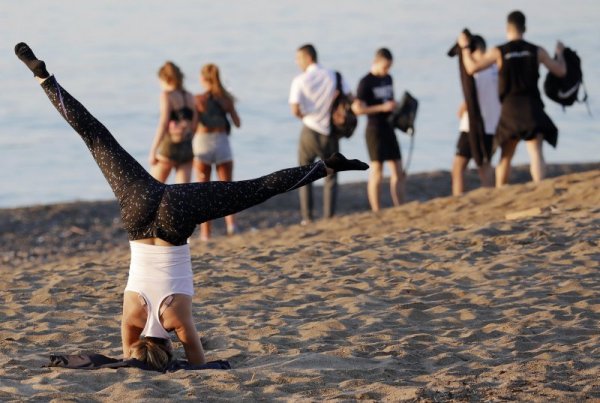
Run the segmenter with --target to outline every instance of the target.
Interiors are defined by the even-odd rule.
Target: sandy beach
[[[128,247],[115,202],[81,202],[0,210],[0,401],[182,401],[274,401],[370,400],[375,401],[600,401],[600,164],[551,165],[549,178],[540,184],[522,183],[530,179],[526,167],[515,168],[512,185],[499,189],[476,189],[461,197],[450,197],[448,172],[412,175],[408,184],[409,203],[374,214],[368,211],[364,183],[341,186],[339,217],[304,227],[298,225],[297,194],[283,195],[239,215],[241,234],[225,238],[222,221],[215,224],[216,237],[207,244],[192,238],[196,322],[210,360],[230,360],[233,370],[181,371],[163,374],[128,368],[89,371],[42,367],[50,353],[96,352],[119,357],[121,302],[128,271]],[[475,188],[476,175],[470,171],[468,185]]]

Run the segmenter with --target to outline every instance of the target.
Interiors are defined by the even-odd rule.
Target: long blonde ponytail
[[[234,96],[226,90],[222,84],[221,80],[218,66],[212,63],[208,63],[201,68],[201,74],[206,81],[211,85],[210,93],[216,96],[226,98],[233,103],[235,100]]]

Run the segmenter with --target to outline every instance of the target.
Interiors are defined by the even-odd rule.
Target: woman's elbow
[[[474,75],[478,70],[476,65],[468,64],[464,64],[465,72],[470,76]]]

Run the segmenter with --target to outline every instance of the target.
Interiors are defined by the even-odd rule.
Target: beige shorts
[[[233,159],[232,151],[230,146],[229,137],[226,133],[195,133],[192,143],[194,158],[206,164],[220,164],[234,160]]]
[[[163,139],[159,146],[158,150],[158,154],[178,164],[183,164],[191,162],[193,159],[192,144],[192,140],[184,140],[180,142],[176,143],[172,142],[168,133]]]

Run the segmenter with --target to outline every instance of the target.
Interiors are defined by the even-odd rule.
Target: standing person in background
[[[402,167],[400,147],[393,128],[387,120],[396,105],[394,100],[393,81],[389,73],[393,60],[391,52],[386,48],[380,48],[376,53],[370,72],[360,80],[357,91],[357,95],[351,107],[356,115],[364,114],[368,116],[366,131],[366,140],[372,168],[368,179],[368,197],[372,210],[376,212],[380,210],[380,190],[383,174],[383,163],[387,161],[390,168],[390,188],[393,205],[397,206],[403,203],[404,199],[405,176]]]
[[[566,66],[563,56],[564,45],[558,40],[556,47],[556,59],[551,58],[545,49],[525,41],[523,37],[526,30],[526,19],[521,11],[512,11],[507,18],[507,43],[491,49],[478,61],[473,58],[469,45],[469,38],[463,33],[459,34],[458,43],[461,48],[466,69],[469,74],[485,69],[495,63],[499,69],[499,94],[502,106],[500,119],[496,133],[496,140],[502,150],[501,159],[496,170],[496,186],[502,186],[508,183],[511,162],[519,140],[525,140],[530,158],[530,170],[533,181],[538,182],[545,178],[545,163],[542,150],[543,139],[555,147],[557,142],[558,130],[546,113],[537,84],[539,76],[539,63],[544,64],[548,70],[558,77],[563,77],[566,73]]]
[[[317,53],[313,45],[307,44],[300,47],[296,53],[296,63],[303,72],[294,78],[291,85],[289,100],[292,114],[303,121],[303,125],[300,136],[299,149],[299,163],[303,165],[312,163],[317,157],[321,159],[339,150],[339,139],[331,133],[331,106],[337,93],[336,72],[324,68],[318,64]],[[323,216],[328,219],[334,215],[337,189],[337,174],[326,177],[323,191],[324,201]],[[299,188],[301,213],[302,219],[301,224],[305,225],[313,221],[313,209],[312,184]],[[346,94],[351,93],[349,88],[342,78],[341,87]]]
[[[154,139],[150,150],[149,159],[152,177],[164,183],[167,179],[172,169],[176,172],[176,183],[189,183],[191,175],[193,155],[192,146],[192,140],[197,122],[197,114],[194,107],[194,96],[183,88],[183,82],[184,76],[179,67],[168,60],[159,70],[158,74],[162,91],[160,97],[160,118]]]
[[[199,121],[193,141],[194,166],[198,182],[209,182],[211,177],[212,166],[215,165],[217,177],[221,181],[232,181],[233,157],[229,140],[231,126],[228,116],[237,129],[242,125],[235,107],[235,97],[226,90],[222,84],[218,67],[211,63],[203,66],[200,73],[200,82],[205,92],[196,96],[196,106]],[[211,229],[210,222],[200,224],[200,238],[205,241],[210,238]],[[233,235],[236,231],[234,216],[229,214],[225,218],[228,235]]]
[[[498,72],[495,64],[473,75],[476,89],[476,100],[478,104],[485,131],[482,144],[485,155],[484,163],[477,167],[482,187],[494,187],[494,174],[491,162],[493,151],[494,136],[500,115],[500,103],[498,93]],[[453,164],[452,173],[452,191],[454,196],[461,195],[464,191],[464,173],[472,156],[471,152],[472,146],[479,146],[470,143],[469,133],[469,117],[464,100],[459,109],[460,127],[460,134],[456,149],[456,153]],[[480,60],[486,52],[486,42],[480,35],[474,35],[471,39],[471,47],[475,49],[472,54],[474,60]]]

